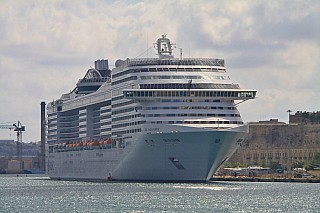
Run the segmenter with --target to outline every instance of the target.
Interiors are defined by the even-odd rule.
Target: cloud
[[[257,99],[241,104],[239,108],[245,121],[257,121],[262,115],[287,121],[286,109],[316,111],[319,103],[318,93],[320,88],[318,81],[320,46],[320,26],[318,22],[320,18],[320,1],[247,1],[192,1],[182,0],[170,1],[166,0],[152,1],[93,1],[89,0],[69,1],[24,1],[0,1],[0,112],[0,122],[19,120],[25,125],[27,130],[24,134],[24,141],[40,140],[40,102],[60,98],[61,94],[66,93],[74,88],[78,79],[83,77],[89,67],[93,65],[94,60],[108,58],[110,66],[119,58],[133,58],[139,55],[146,57],[145,51],[163,33],[167,33],[168,37],[177,44],[177,48],[182,48],[184,57],[213,58],[225,58],[229,75],[244,88],[259,90]],[[148,57],[155,57],[154,52],[150,49]],[[177,57],[180,50],[176,49],[175,53]]]

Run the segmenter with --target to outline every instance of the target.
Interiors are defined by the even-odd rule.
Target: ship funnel
[[[103,60],[105,59],[99,60],[99,59],[94,62],[95,64],[95,69],[98,70],[109,70],[108,61],[109,60]]]

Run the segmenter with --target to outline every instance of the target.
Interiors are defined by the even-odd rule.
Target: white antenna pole
[[[148,33],[147,35],[147,59],[148,57]]]

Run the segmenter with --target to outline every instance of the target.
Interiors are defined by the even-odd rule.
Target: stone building
[[[5,171],[8,167],[8,161],[12,159],[10,158],[0,157],[0,172]]]
[[[271,161],[280,163],[283,168],[287,168],[291,165],[297,163],[308,163],[312,161],[314,155],[318,152],[320,152],[320,124],[317,120],[318,116],[320,119],[320,113],[303,113],[299,111],[294,115],[290,115],[290,123],[288,124],[280,122],[276,119],[272,119],[269,121],[262,121],[249,124],[249,135],[229,161],[233,164],[237,162],[246,163],[249,165],[268,165]]]
[[[289,122],[291,123],[308,124],[320,124],[320,111],[314,112],[309,112],[303,111],[305,112],[299,111],[297,111],[294,115],[290,115],[289,118]]]

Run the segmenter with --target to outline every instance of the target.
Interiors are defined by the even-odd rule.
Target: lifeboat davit
[[[88,141],[85,141],[83,144],[85,150],[87,150],[89,145]]]

